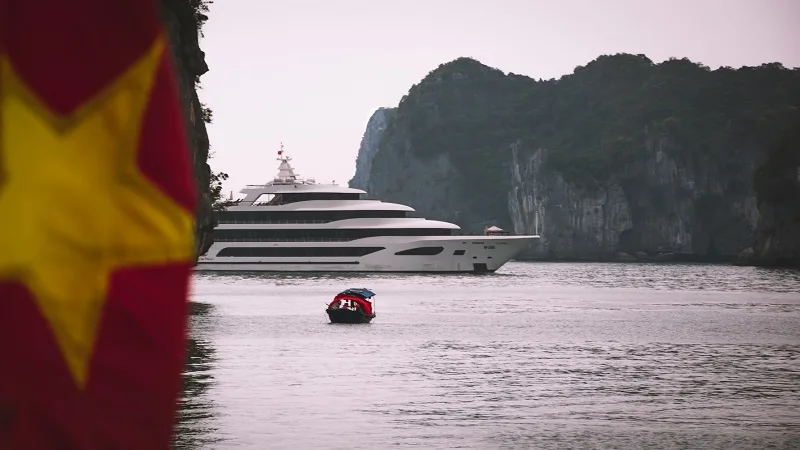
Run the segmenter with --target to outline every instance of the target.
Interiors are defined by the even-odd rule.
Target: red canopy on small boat
[[[360,306],[363,310],[365,314],[370,315],[372,314],[372,305],[370,301],[364,299],[354,295],[343,293],[338,294],[328,306],[329,307],[334,304],[338,302],[348,300]]]

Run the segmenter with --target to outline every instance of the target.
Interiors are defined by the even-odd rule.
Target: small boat
[[[351,324],[360,323],[368,323],[377,316],[374,312],[374,299],[375,293],[365,288],[351,288],[343,291],[336,295],[327,307],[326,311],[331,323],[347,323]]]

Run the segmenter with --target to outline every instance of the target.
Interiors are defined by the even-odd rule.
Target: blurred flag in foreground
[[[171,65],[171,55],[155,0],[0,0],[0,448],[141,449],[169,448],[184,358],[185,320],[188,284],[193,257],[193,216],[195,197],[184,126]]]

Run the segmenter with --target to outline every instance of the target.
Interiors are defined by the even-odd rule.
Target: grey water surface
[[[175,448],[246,449],[379,449],[411,446],[424,449],[589,448],[800,448],[800,271],[696,264],[529,263],[511,262],[492,275],[197,273],[193,283],[190,352]],[[366,286],[377,293],[375,321],[361,325],[332,325],[324,313],[325,305],[340,289]]]

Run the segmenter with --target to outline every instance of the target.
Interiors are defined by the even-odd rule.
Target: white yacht
[[[282,149],[278,153],[279,173],[273,180],[263,185],[249,185],[240,191],[246,197],[235,202],[229,202],[224,211],[219,212],[218,223],[213,232],[213,243],[205,255],[199,258],[196,270],[222,271],[395,272],[493,272],[522,251],[539,236],[514,236],[494,230],[486,235],[461,235],[459,226],[447,222],[411,217],[414,209],[405,205],[364,198],[366,191],[330,184],[317,184],[313,178],[301,179],[294,171]]]

